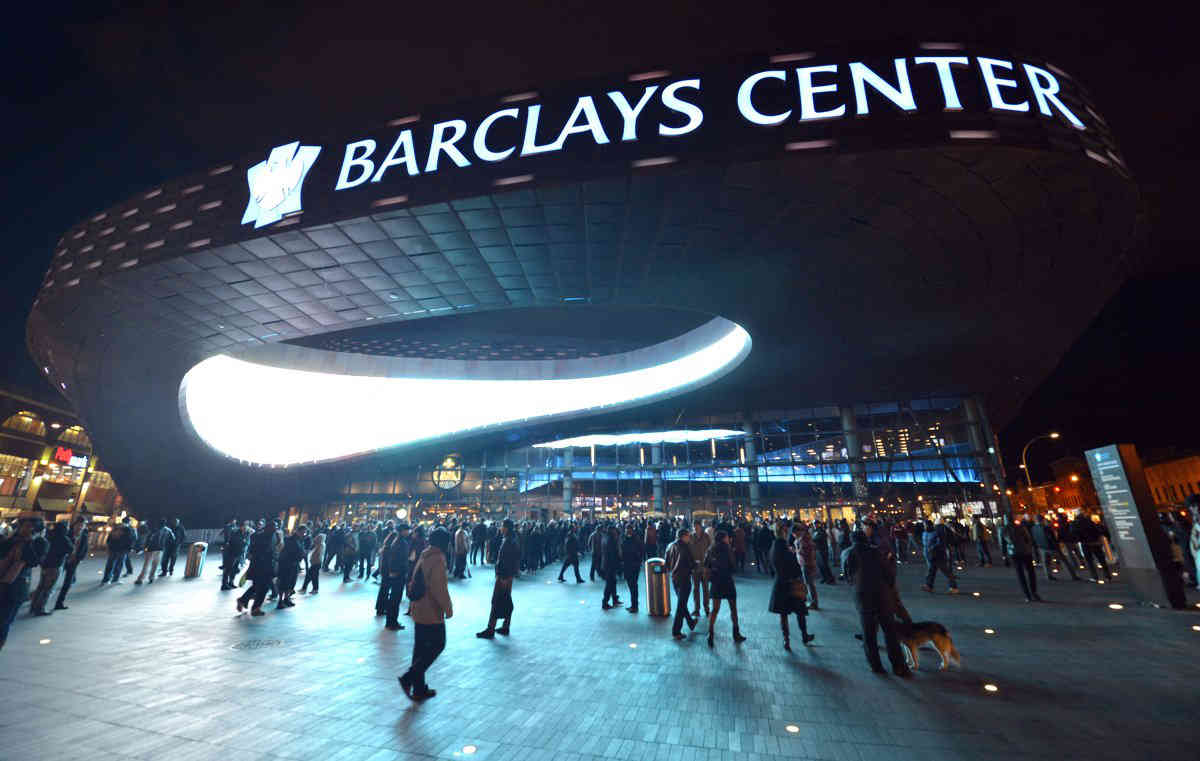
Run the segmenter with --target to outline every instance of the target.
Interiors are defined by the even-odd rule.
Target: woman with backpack
[[[413,570],[408,589],[414,626],[413,656],[409,670],[398,678],[399,684],[410,699],[420,701],[434,697],[437,693],[426,684],[425,673],[444,649],[446,642],[445,620],[453,615],[452,602],[448,591],[446,559],[450,543],[450,534],[441,528],[436,528],[430,534],[429,545],[420,555]]]

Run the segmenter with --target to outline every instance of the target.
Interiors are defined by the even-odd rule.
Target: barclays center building
[[[928,42],[898,49],[791,49],[697,68],[626,72],[450,105],[411,104],[368,125],[278,124],[279,141],[109,205],[62,235],[28,320],[28,348],[44,374],[76,407],[132,512],[181,514],[192,525],[215,525],[227,515],[290,511],[293,515],[582,514],[885,509],[911,512],[917,504],[1003,510],[1003,473],[993,429],[1009,419],[1123,280],[1137,214],[1138,194],[1111,133],[1080,80],[1041,57]]]

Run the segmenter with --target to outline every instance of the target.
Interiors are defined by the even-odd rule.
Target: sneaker
[[[615,606],[610,605],[606,602],[602,602],[602,610],[606,610],[605,611],[609,610]]]
[[[806,645],[810,643],[815,640],[815,635],[811,634],[803,636],[803,643]]]
[[[266,614],[259,608],[255,608],[251,610],[251,616],[262,616]]]
[[[495,635],[495,631],[490,629],[475,633],[477,638],[486,639],[494,639]]]
[[[505,626],[506,627],[499,628],[495,630],[497,634],[508,636],[510,632],[509,627]]]
[[[240,597],[237,601],[237,610],[239,613],[244,611],[246,607],[246,603]]]
[[[415,693],[411,696],[415,700],[422,701],[427,700],[436,696],[436,690],[427,687],[423,692]]]
[[[627,608],[628,612],[636,614],[638,612],[638,608],[636,606],[632,606]]]
[[[398,677],[398,681],[406,696],[412,699],[413,697],[413,688],[410,682],[406,679],[407,673]]]
[[[386,624],[385,627],[386,629],[394,631],[403,630],[405,627],[401,624],[397,622],[392,624]]]
[[[56,610],[67,610],[68,608],[69,607],[64,604],[60,603],[57,603],[54,608]]]
[[[141,585],[144,583],[142,579],[140,578],[133,583],[136,585]]]

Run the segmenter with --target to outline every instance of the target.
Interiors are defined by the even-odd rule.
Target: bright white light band
[[[745,432],[730,429],[708,429],[704,430],[680,430],[619,434],[604,434],[588,435],[535,444],[532,446],[540,448],[559,449],[577,447],[604,446],[619,446],[633,444],[649,444],[699,442],[743,436]]]
[[[400,445],[497,428],[517,422],[531,423],[623,408],[670,396],[713,381],[738,365],[750,351],[751,338],[743,328],[723,318],[717,318],[678,338],[631,352],[601,358],[558,361],[490,362],[369,357],[274,344],[260,347],[253,361],[222,354],[203,360],[186,373],[180,388],[180,415],[202,441],[220,453],[250,464],[284,466],[340,459]]]

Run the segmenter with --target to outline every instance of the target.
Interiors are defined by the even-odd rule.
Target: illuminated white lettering
[[[591,96],[583,96],[577,100],[577,103],[571,115],[550,150],[561,150],[570,135],[591,132],[594,140],[598,145],[608,144],[609,140],[605,133]],[[580,117],[583,117],[583,123],[579,123]]]
[[[455,144],[460,139],[464,136],[467,128],[466,121],[456,119],[444,122],[440,122],[434,125],[429,154],[424,170],[427,174],[437,171],[440,156],[443,152],[459,167],[469,166],[470,162]],[[446,139],[445,134],[447,130],[451,130],[451,136]]]
[[[393,166],[400,164],[404,165],[409,176],[414,176],[418,174],[419,170],[414,150],[411,130],[406,129],[401,132],[397,138],[384,161],[380,164],[378,169],[371,181],[377,184],[383,177],[385,172]]]
[[[762,125],[773,125],[783,123],[792,113],[791,109],[779,114],[764,114],[756,109],[752,102],[753,90],[756,85],[763,80],[768,78],[786,82],[786,72],[782,70],[769,70],[750,75],[739,87],[737,95],[737,105],[742,116],[752,123]]]
[[[861,62],[853,62],[849,65],[856,102],[856,115],[864,115],[870,113],[866,95],[866,86],[868,85],[881,95],[903,110],[912,111],[917,109],[908,75],[905,58],[896,58],[894,62],[897,80],[897,85],[893,86]]]
[[[1027,64],[1023,64],[1037,103],[1040,113],[1047,116],[1052,116],[1051,105],[1058,109],[1061,114],[1075,127],[1081,130],[1086,129],[1084,125],[1062,102],[1057,96],[1060,86],[1056,77],[1046,70]]]
[[[1010,62],[997,59],[980,57],[977,59],[989,97],[991,107],[995,109],[1022,112],[1026,112],[1030,109],[1028,102],[1023,101],[1017,104],[1012,104],[1005,102],[1000,91],[1000,87],[1017,87],[1017,81],[998,76],[995,70],[996,68],[1012,71],[1014,65]]]
[[[818,66],[797,68],[796,72],[799,79],[799,88],[801,104],[801,121],[842,117],[847,109],[843,103],[835,108],[822,111],[818,111],[815,106],[815,94],[837,91],[837,84],[813,85],[813,75],[819,73],[836,73],[837,65]]]
[[[524,133],[524,138],[520,155],[523,156],[554,151],[558,150],[553,143],[544,145],[537,145],[536,136],[541,106],[533,105],[528,108]]]
[[[636,105],[631,106],[623,93],[616,91],[608,92],[608,96],[616,106],[622,117],[624,124],[621,141],[632,141],[637,139],[636,122],[640,113],[658,88],[656,84],[645,88]]]
[[[475,154],[483,161],[494,162],[506,159],[515,151],[515,147],[500,151],[493,151],[488,148],[486,141],[487,132],[495,122],[501,118],[519,118],[519,108],[507,108],[489,115],[481,122],[474,135],[473,148]]]
[[[944,98],[945,110],[961,110],[962,106],[958,96],[951,69],[951,65],[968,65],[969,61],[967,57],[959,56],[914,57],[914,64],[933,64],[936,68]]]
[[[701,126],[703,119],[703,112],[699,107],[692,103],[680,99],[677,95],[678,90],[686,88],[700,91],[700,79],[690,79],[675,82],[665,87],[662,93],[662,101],[667,108],[687,116],[689,121],[681,127],[671,127],[660,123],[658,130],[659,134],[665,136],[679,136],[693,131]]]
[[[346,145],[343,163],[339,175],[335,190],[339,190],[357,186],[367,181],[374,170],[374,164],[368,157],[372,155],[378,145],[371,138]],[[352,180],[349,176],[352,167],[359,167],[363,170],[360,175]]]

